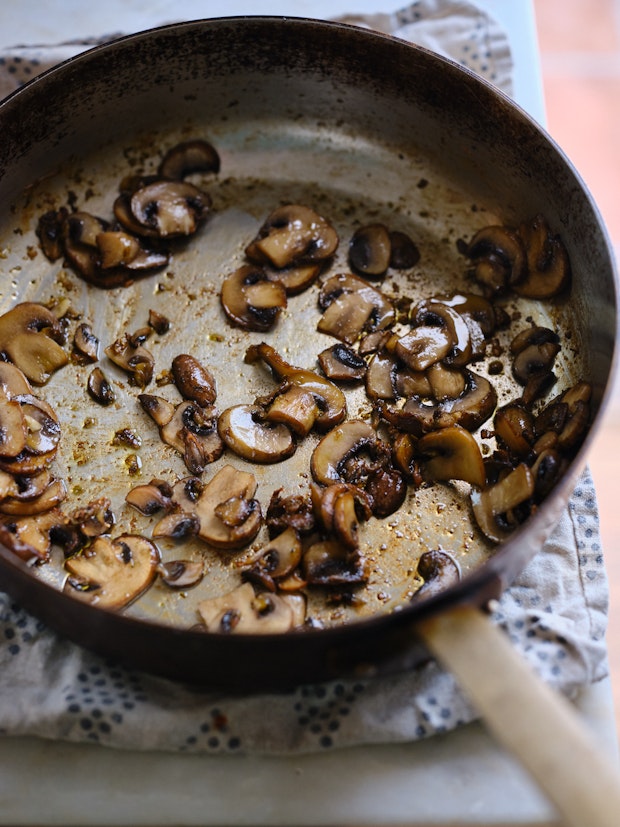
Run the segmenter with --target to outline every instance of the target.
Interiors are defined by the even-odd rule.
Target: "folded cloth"
[[[0,733],[99,743],[120,748],[214,753],[239,752],[266,754],[292,754],[360,744],[411,741],[447,731],[476,718],[477,714],[460,692],[452,676],[434,661],[406,674],[372,680],[342,681],[300,687],[288,693],[235,696],[199,690],[127,669],[61,639],[8,598],[0,593]],[[605,637],[608,591],[600,543],[595,492],[588,470],[584,472],[550,540],[499,602],[492,616],[544,680],[570,696],[582,686],[607,676]],[[446,0],[421,0],[395,14],[353,19],[356,24],[373,26],[432,48],[471,68],[509,92],[511,63],[507,38],[491,19],[471,4]],[[54,47],[22,47],[0,56],[0,89],[7,93],[46,68],[94,44],[81,42]]]

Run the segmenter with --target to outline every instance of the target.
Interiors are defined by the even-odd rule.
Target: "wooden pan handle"
[[[558,694],[540,679],[521,655],[517,653],[504,633],[479,608],[458,606],[420,623],[420,635],[430,650],[454,675],[465,693],[479,711],[493,736],[518,759],[555,806],[566,825],[573,827],[618,827],[620,823],[620,776],[609,757],[603,754],[567,699]]]

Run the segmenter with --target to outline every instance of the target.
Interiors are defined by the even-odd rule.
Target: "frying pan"
[[[281,18],[233,18],[174,25],[127,37],[88,52],[35,79],[0,105],[0,156],[2,313],[18,301],[68,297],[103,342],[143,325],[149,308],[159,309],[173,319],[173,331],[159,343],[161,365],[183,349],[218,367],[219,408],[266,392],[268,377],[242,361],[247,345],[262,338],[230,328],[219,310],[216,284],[243,256],[244,247],[271,208],[284,201],[307,203],[331,216],[342,235],[371,216],[407,232],[419,242],[426,266],[405,287],[423,297],[455,289],[455,273],[463,272],[455,241],[487,223],[514,223],[541,212],[563,237],[575,272],[569,299],[525,308],[524,314],[571,335],[557,362],[561,385],[586,376],[593,386],[593,421],[581,450],[542,507],[498,549],[473,539],[469,520],[451,512],[449,488],[417,493],[416,507],[369,533],[365,550],[378,567],[377,548],[388,549],[384,583],[376,588],[367,613],[297,635],[225,635],[192,629],[193,603],[153,589],[126,612],[110,612],[72,598],[59,589],[53,573],[34,573],[7,548],[0,547],[1,586],[60,633],[87,647],[168,677],[232,691],[255,691],[354,675],[376,675],[412,668],[434,653],[451,666],[500,738],[521,757],[572,823],[609,824],[619,806],[616,781],[559,698],[546,696],[483,613],[543,545],[567,500],[601,418],[614,361],[617,309],[614,266],[600,216],[578,175],[548,136],[506,97],[458,65],[393,38],[341,25]],[[107,213],[120,179],[130,171],[150,171],[165,150],[184,137],[208,137],[222,155],[219,178],[205,183],[214,199],[214,214],[196,241],[178,250],[168,272],[113,291],[99,291],[32,252],[36,219],[44,209],[74,201],[95,214]],[[166,468],[182,477],[183,469],[150,433],[135,403],[135,390],[118,380],[120,404],[84,423],[84,368],[72,364],[45,385],[45,394],[63,414],[62,470],[71,490],[85,498],[108,494],[129,529],[143,529],[139,516],[123,511],[122,497],[131,483],[122,453],[110,447],[110,435],[119,427],[140,423],[144,477],[161,476]],[[465,574],[459,583],[418,604],[404,599],[403,580],[414,542],[419,548],[439,545],[457,555]],[[316,294],[294,299],[271,341],[295,364],[307,364],[325,344],[310,320],[316,312]],[[281,466],[253,468],[265,492],[298,478],[307,456],[302,450]],[[580,782],[567,781],[567,769],[557,772],[557,757],[568,753],[567,737],[579,742]],[[226,586],[231,567],[213,562],[207,590]],[[595,780],[583,781],[583,766],[596,763]],[[361,402],[352,395],[349,408],[360,411]],[[380,591],[387,610],[376,612]]]

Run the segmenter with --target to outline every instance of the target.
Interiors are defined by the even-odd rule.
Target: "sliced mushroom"
[[[383,223],[374,223],[357,228],[349,243],[348,260],[353,270],[371,278],[379,278],[385,274],[390,264],[391,254],[391,237],[388,229]]]
[[[297,436],[304,437],[310,432],[320,414],[320,410],[313,394],[302,386],[294,384],[290,385],[285,381],[264,414],[265,421],[284,425],[288,428]]]
[[[264,412],[258,405],[237,405],[223,411],[218,420],[218,431],[221,439],[233,452],[247,460],[259,463],[275,463],[287,458],[295,452],[296,444],[289,428],[282,424],[274,424],[265,420]]]
[[[154,358],[150,351],[141,345],[134,345],[129,334],[125,334],[109,346],[105,348],[105,352],[109,359],[117,365],[129,375],[131,383],[141,388],[146,387],[152,379],[154,367]]]
[[[85,537],[92,538],[97,537],[110,532],[116,522],[116,518],[111,508],[111,503],[108,497],[101,497],[84,507],[76,509],[71,516],[71,523],[76,526]]]
[[[172,561],[162,562],[159,567],[159,574],[161,579],[168,587],[176,589],[183,589],[190,588],[198,584],[204,576],[204,563],[201,561],[185,560],[174,560]]]
[[[256,488],[256,478],[251,474],[237,469],[229,465],[225,465],[216,473],[204,487],[192,510],[200,520],[199,537],[216,548],[229,549],[239,548],[249,543],[257,534],[262,523],[262,515],[259,502],[253,498]],[[217,515],[216,508],[234,498],[247,500],[251,507],[245,522],[239,525],[229,526]]]
[[[104,608],[118,610],[132,602],[147,590],[155,579],[161,559],[157,546],[147,539],[138,535],[124,534],[113,540],[104,536],[97,537],[90,546],[65,561],[65,567],[69,575],[65,587],[65,592],[94,605]]]
[[[418,561],[417,574],[423,578],[423,584],[413,597],[415,601],[425,598],[432,597],[442,592],[460,580],[460,570],[455,560],[448,554],[439,550],[432,550],[423,553]]]
[[[444,327],[433,325],[419,325],[403,335],[388,341],[386,348],[411,370],[418,371],[424,371],[435,363],[447,358],[453,346],[453,341],[448,330]]]
[[[177,541],[184,540],[198,535],[200,528],[200,520],[195,514],[187,512],[181,509],[177,509],[161,518],[152,529],[152,536],[155,538],[168,538]]]
[[[352,551],[336,540],[327,539],[315,542],[305,551],[302,560],[302,574],[307,582],[315,585],[330,586],[353,585],[365,583],[368,578],[364,560],[357,550]]]
[[[52,262],[56,261],[62,257],[64,252],[63,230],[65,221],[68,215],[67,209],[63,207],[58,210],[50,210],[40,216],[37,223],[36,234],[39,239],[43,253]]]
[[[205,470],[206,466],[218,459],[223,454],[224,446],[218,431],[217,416],[215,408],[202,408],[194,402],[187,401],[178,405],[171,420],[160,428],[160,435],[165,442],[182,454],[188,470],[193,474],[200,474]]]
[[[285,205],[274,210],[268,217],[260,229],[256,237],[246,248],[246,253],[250,260],[260,264],[267,262],[279,269],[295,264],[322,261],[331,257],[336,251],[339,241],[337,233],[328,221],[311,209],[300,205]]]
[[[27,433],[27,428],[20,402],[10,399],[0,392],[0,456],[14,458],[24,451],[26,447]]]
[[[533,326],[517,335],[512,341],[510,347],[511,352],[514,356],[513,365],[513,375],[520,384],[526,385],[534,376],[551,371],[555,358],[561,349],[559,337],[556,332],[544,327]]]
[[[99,367],[95,367],[91,372],[87,380],[87,390],[92,399],[99,404],[103,406],[108,406],[114,403],[116,396],[111,384],[103,372]]]
[[[220,298],[223,309],[232,323],[248,330],[263,331],[269,330],[275,323],[282,310],[287,306],[286,290],[281,282],[270,279],[264,270],[254,265],[243,265],[223,280]]]
[[[9,360],[19,368],[30,382],[39,385],[44,384],[55,371],[67,364],[69,358],[59,343],[64,338],[63,330],[58,318],[48,309],[42,305],[31,302],[25,302],[17,305],[0,317],[0,353],[6,354]]]
[[[284,268],[271,270],[265,264],[267,274],[270,280],[278,281],[284,288],[287,296],[294,296],[303,292],[315,282],[321,272],[323,266],[321,262],[316,263],[302,264],[294,264]]]
[[[409,397],[401,409],[385,405],[380,408],[381,416],[402,431],[418,436],[438,428],[454,425],[460,425],[470,431],[475,431],[492,415],[497,403],[497,394],[491,383],[484,377],[469,370],[464,369],[465,389],[458,397],[439,402],[416,396]]]
[[[475,279],[490,292],[494,293],[507,287],[518,285],[525,278],[527,267],[526,254],[523,242],[519,233],[506,226],[493,225],[481,229],[473,237],[467,249],[467,255],[473,262]]]
[[[436,481],[463,480],[481,489],[485,486],[485,468],[480,448],[476,440],[469,431],[457,425],[438,430],[425,435],[417,442],[416,451],[421,461],[423,472],[426,479]]]
[[[318,356],[320,367],[329,379],[334,381],[355,382],[363,379],[367,370],[367,362],[361,357],[349,346],[343,343],[338,343],[320,352]]]
[[[164,315],[152,309],[149,309],[148,322],[149,326],[159,335],[163,335],[169,331],[171,326],[170,320]]]
[[[15,365],[9,362],[0,361],[0,392],[4,394],[8,399],[20,395],[32,393],[32,389],[24,373]]]
[[[544,216],[539,214],[527,223],[523,223],[519,228],[519,234],[525,247],[527,259],[527,276],[513,287],[518,295],[539,300],[551,298],[566,290],[570,283],[571,277],[570,260],[566,249],[560,237],[552,233]]]
[[[26,429],[26,440],[25,449],[29,454],[45,455],[57,449],[61,438],[61,429],[58,417],[52,407],[44,401],[30,394],[15,396],[13,401],[19,402]]]
[[[86,323],[81,323],[76,329],[73,341],[74,347],[79,356],[84,360],[90,362],[96,362],[98,358],[99,340],[93,333],[90,325]]]
[[[177,179],[182,179],[188,175],[198,172],[211,173],[217,173],[220,169],[220,156],[212,144],[203,139],[192,139],[177,144],[167,151],[159,165],[158,173],[162,178]]]
[[[353,344],[361,334],[385,329],[394,322],[395,314],[393,304],[382,292],[367,283],[364,279],[345,273],[332,276],[322,286],[319,297],[319,306],[324,311],[317,325],[318,331],[331,335],[347,344]]]
[[[188,182],[162,179],[147,184],[133,192],[129,201],[131,215],[141,228],[153,231],[160,237],[165,238],[190,235],[196,232],[200,224],[207,216],[212,202],[208,194]]]
[[[7,548],[27,563],[48,561],[50,555],[52,543],[51,536],[54,531],[66,525],[67,519],[59,509],[54,508],[43,513],[27,517],[6,517],[0,521],[0,537]]]
[[[208,632],[252,634],[257,633],[280,633],[289,631],[302,624],[305,616],[305,605],[303,599],[290,596],[282,596],[269,593],[255,594],[252,584],[245,582],[227,594],[201,601],[198,605],[198,613]]]
[[[390,255],[390,266],[395,269],[399,270],[412,268],[417,264],[420,259],[420,252],[413,240],[405,233],[400,231],[390,231],[391,252]]]
[[[427,380],[430,387],[430,396],[440,402],[459,397],[466,390],[466,381],[465,376],[462,371],[453,369],[445,366],[442,363],[438,362],[430,366],[425,374]]]
[[[261,548],[252,557],[250,565],[242,571],[243,578],[271,591],[276,591],[278,581],[292,574],[300,562],[302,554],[302,546],[298,535],[294,528],[290,526]]]
[[[349,420],[334,428],[321,439],[313,451],[311,459],[311,469],[313,477],[316,481],[324,485],[329,485],[335,482],[347,482],[345,474],[345,467],[348,460],[363,451],[370,451],[376,447],[378,439],[376,432],[370,424],[363,420]]]
[[[204,366],[193,356],[186,354],[179,354],[172,360],[172,374],[178,390],[185,399],[192,400],[202,407],[206,407],[214,403],[217,395],[215,378],[209,369]]]
[[[441,301],[428,300],[417,303],[411,310],[409,319],[413,325],[425,325],[440,326],[446,330],[451,341],[451,347],[449,353],[445,356],[445,361],[454,366],[463,366],[469,362],[472,356],[472,346],[470,334],[470,328],[465,319],[455,308]]]
[[[293,528],[299,534],[308,534],[315,528],[315,520],[312,502],[310,497],[301,494],[297,495],[282,496],[281,488],[273,492],[267,509],[266,521],[270,537],[276,536],[289,528]]]
[[[63,479],[51,479],[48,485],[38,496],[26,498],[22,496],[10,496],[0,501],[0,512],[7,515],[16,516],[33,516],[52,510],[65,500],[67,493],[66,485]]]
[[[153,479],[148,484],[136,486],[129,491],[125,497],[125,501],[130,505],[146,516],[150,516],[163,509],[168,510],[172,504],[172,489],[169,484],[157,479]]]
[[[526,459],[531,457],[535,438],[534,421],[532,414],[526,407],[518,402],[511,402],[497,410],[494,417],[494,427],[496,435],[501,445],[505,446],[512,455],[519,459]]]
[[[346,399],[342,391],[332,382],[313,371],[293,366],[281,357],[274,348],[263,342],[258,345],[251,346],[246,353],[246,362],[252,363],[260,359],[271,369],[276,379],[285,380],[290,385],[294,385],[312,394],[317,403],[319,413],[315,421],[317,429],[326,430],[343,421],[347,414]]]
[[[481,491],[474,489],[471,495],[474,516],[478,525],[487,538],[494,542],[498,543],[507,538],[515,527],[508,522],[506,515],[532,498],[534,494],[534,477],[529,467],[524,463],[519,463],[515,468],[497,482]]]

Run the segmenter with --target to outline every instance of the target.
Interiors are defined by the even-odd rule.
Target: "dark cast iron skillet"
[[[59,267],[26,255],[42,205],[59,206],[71,191],[85,209],[102,208],[130,166],[143,168],[165,148],[187,136],[207,136],[222,154],[222,172],[212,190],[218,211],[198,245],[179,252],[175,285],[186,279],[185,301],[198,281],[219,278],[242,248],[230,231],[250,233],[277,201],[306,199],[336,213],[336,222],[373,216],[397,221],[434,255],[420,296],[455,288],[456,239],[493,220],[511,224],[541,212],[563,237],[573,265],[571,297],[545,310],[547,322],[570,334],[571,351],[564,359],[562,381],[586,377],[593,385],[593,424],[579,453],[542,507],[495,553],[483,552],[458,584],[425,601],[328,628],[287,635],[223,635],[177,626],[152,601],[142,610],[116,614],[84,604],[37,576],[8,549],[0,546],[0,585],[58,632],[88,648],[172,679],[244,693],[351,676],[374,676],[413,668],[432,653],[451,667],[496,733],[529,767],[571,824],[612,824],[619,809],[616,782],[582,734],[566,704],[537,683],[483,613],[490,600],[498,597],[543,545],[565,505],[601,419],[613,366],[617,321],[615,273],[609,244],[598,212],[577,173],[548,136],[503,94],[456,64],[394,38],[342,25],[281,18],[233,18],[174,25],[131,36],[92,50],[39,77],[0,104],[0,239],[6,251],[0,264],[1,312],[20,300],[47,300],[58,292]],[[67,292],[73,303],[110,336],[131,327],[159,297],[150,281],[104,293],[73,279]],[[220,357],[233,363],[249,342],[225,327],[208,300],[188,308],[183,331],[193,347],[228,338]],[[115,461],[103,437],[82,466],[66,462],[69,481],[97,488]],[[298,314],[278,334],[293,363],[316,351],[315,333],[299,336],[308,307],[300,300]],[[59,373],[44,390],[60,409],[75,411],[73,441],[80,411],[76,385]],[[458,530],[436,518],[430,534],[446,549]],[[420,525],[414,520],[390,540],[398,557]],[[573,770],[558,760],[571,751],[564,739],[571,734],[579,743]],[[239,394],[238,376],[223,382],[223,397]],[[595,762],[598,770],[585,784],[583,768]]]

